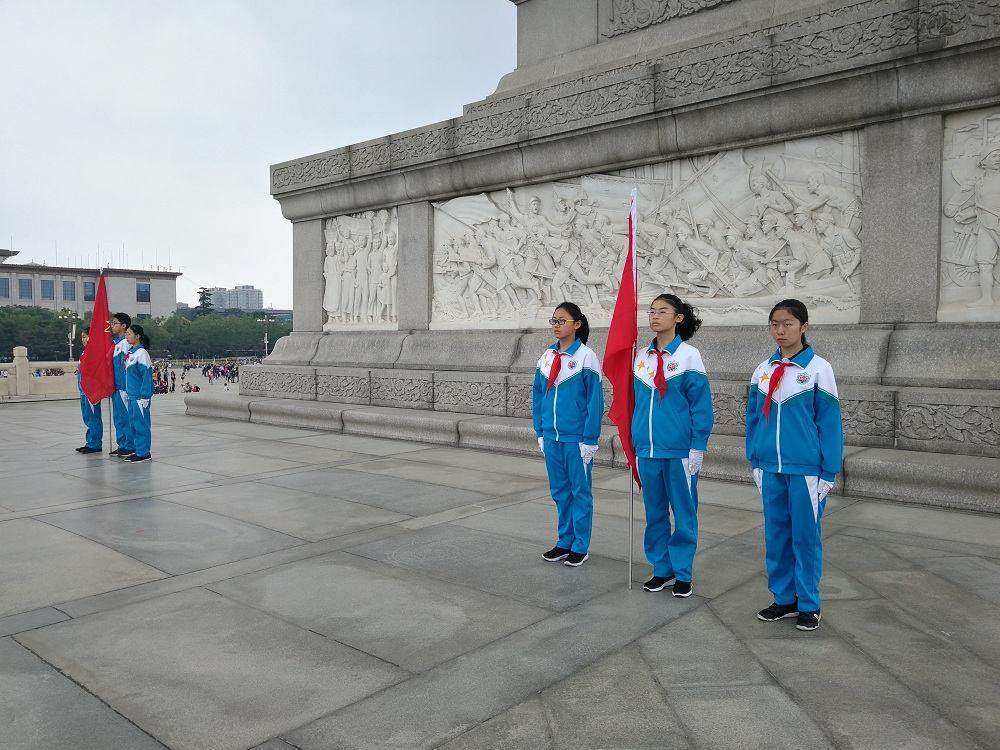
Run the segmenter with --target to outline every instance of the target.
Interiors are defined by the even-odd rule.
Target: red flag
[[[631,426],[635,400],[632,368],[635,356],[638,331],[637,322],[638,311],[635,254],[635,239],[637,226],[636,193],[634,188],[631,193],[631,200],[628,227],[628,251],[609,331],[603,362],[603,371],[612,386],[613,396],[608,416],[618,429],[620,439],[635,481],[641,490],[635,453],[631,437]]]
[[[89,333],[89,342],[80,359],[81,386],[89,401],[96,404],[103,399],[114,394],[116,390],[112,360],[113,352],[113,342],[109,328],[110,314],[104,277],[102,272],[98,285]]]

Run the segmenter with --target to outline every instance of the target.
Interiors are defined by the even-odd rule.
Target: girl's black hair
[[[572,318],[572,319],[581,323],[580,327],[576,332],[576,336],[582,343],[586,344],[588,340],[590,331],[588,319],[579,306],[574,303],[566,301],[557,305],[555,309],[564,309]]]
[[[701,319],[696,316],[696,310],[690,305],[686,303],[674,294],[669,294],[665,293],[656,297],[653,301],[662,300],[670,304],[677,313],[681,313],[685,316],[676,326],[676,333],[680,336],[683,341],[688,341],[693,336],[703,323]]]
[[[139,337],[141,346],[148,351],[150,347],[150,339],[144,332],[144,330],[141,325],[133,324],[127,327],[132,330],[134,334]]]
[[[808,310],[804,303],[793,298],[780,301],[774,306],[769,314],[768,320],[770,321],[776,311],[783,309],[787,311],[801,323],[808,323]],[[803,334],[801,340],[803,348],[808,345],[806,339],[805,334]]]

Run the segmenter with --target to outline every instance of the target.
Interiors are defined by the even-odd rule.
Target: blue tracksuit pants
[[[143,408],[139,405],[138,400],[129,399],[129,407],[135,455],[143,457],[150,455],[151,441],[151,431],[150,404]]]
[[[822,568],[821,518],[827,499],[818,500],[818,478],[798,475],[768,473],[763,473],[762,489],[768,586],[777,604],[794,604],[797,599],[799,612],[820,611],[819,586]]]
[[[80,402],[83,421],[86,427],[86,447],[94,449],[101,449],[103,436],[103,421],[101,413],[101,404],[99,401],[96,405],[92,405],[85,394],[80,393]]]
[[[588,552],[591,539],[593,518],[592,463],[585,465],[580,453],[580,442],[559,442],[546,438],[544,442],[544,454],[551,494],[557,508],[558,522],[558,537],[557,546],[581,554]]]
[[[659,459],[638,457],[638,465],[646,516],[644,547],[647,559],[653,566],[653,575],[659,577],[676,576],[677,580],[691,582],[698,535],[697,508],[697,474],[689,477],[685,467],[686,459]],[[673,529],[671,529],[671,509],[673,513]]]
[[[117,447],[123,450],[135,450],[133,434],[131,425],[130,410],[127,396],[124,390],[119,390],[112,397],[112,408]]]

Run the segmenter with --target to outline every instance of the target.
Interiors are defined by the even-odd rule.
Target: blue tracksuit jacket
[[[153,394],[152,363],[148,353],[140,344],[127,350],[127,359],[123,356],[123,367],[125,378],[125,389],[130,401],[142,399],[150,399]]]
[[[756,368],[751,378],[747,409],[746,456],[753,468],[760,468],[767,472],[811,476],[832,482],[842,467],[844,439],[839,397],[832,367],[808,346],[791,360],[782,360],[780,350]],[[782,361],[790,363],[772,397],[770,416],[767,420],[762,411],[772,374]]]
[[[544,352],[537,365],[532,394],[532,415],[536,436],[562,442],[571,442],[597,445],[600,436],[604,405],[600,362],[595,353],[578,339],[562,355],[563,361],[555,383],[550,390],[547,385],[550,370],[559,347],[558,342]]]
[[[657,366],[655,339],[646,350],[639,351],[633,364],[635,403],[631,432],[636,455],[643,458],[670,458],[687,459],[690,449],[705,450],[714,422],[710,387],[701,355],[697,349],[681,340],[678,334],[664,350],[663,363],[664,376],[667,384],[665,396],[662,400],[654,382]]]
[[[122,391],[126,391],[125,376],[125,366],[124,362],[125,356],[129,353],[130,347],[123,335],[122,337],[114,339],[113,360],[113,367],[116,389]]]

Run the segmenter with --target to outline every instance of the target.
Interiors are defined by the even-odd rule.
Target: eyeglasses
[[[569,322],[578,322],[574,319],[554,318],[549,318],[548,323],[552,326],[563,325]]]
[[[675,310],[669,309],[650,309],[647,314],[651,317],[657,317],[661,315],[668,314],[678,314]]]

